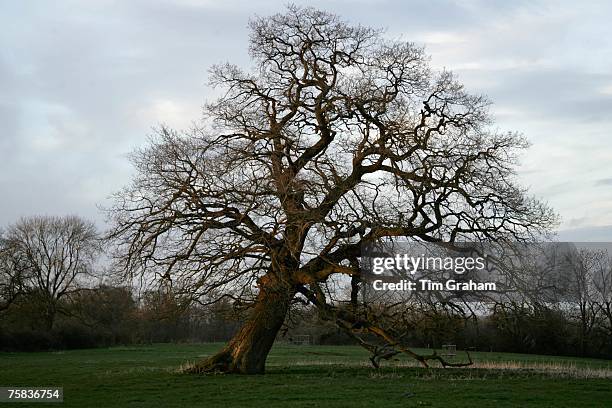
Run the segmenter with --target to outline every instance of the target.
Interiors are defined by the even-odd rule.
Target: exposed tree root
[[[234,366],[232,370],[232,360],[231,353],[227,349],[223,349],[222,351],[204,360],[200,361],[185,369],[183,372],[190,374],[234,373],[238,372]]]

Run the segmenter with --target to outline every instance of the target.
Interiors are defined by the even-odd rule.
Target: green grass
[[[224,375],[193,376],[179,373],[178,367],[185,362],[194,361],[214,352],[221,344],[183,345],[160,345],[38,353],[0,353],[0,386],[64,386],[64,407],[181,407],[190,406],[215,407],[411,407],[612,407],[612,361],[602,360],[496,353],[474,353],[475,368],[451,369],[427,369],[416,367],[406,358],[387,364],[381,371],[369,367],[366,352],[351,346],[276,346],[269,357],[267,374],[254,376]],[[37,403],[32,406],[58,405]],[[28,406],[22,403],[13,406]]]

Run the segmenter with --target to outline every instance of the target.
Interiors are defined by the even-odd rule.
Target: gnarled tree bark
[[[283,323],[290,306],[291,301],[295,294],[295,289],[291,284],[281,281],[272,275],[266,275],[260,282],[260,290],[253,308],[246,322],[223,349],[216,354],[195,364],[189,371],[194,373],[215,372],[250,374],[262,374],[265,370],[265,363],[269,352]]]

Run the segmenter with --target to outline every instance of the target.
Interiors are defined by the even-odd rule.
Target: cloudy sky
[[[286,2],[267,1],[161,0],[18,1],[0,0],[0,226],[32,214],[80,214],[104,225],[97,205],[106,205],[108,196],[130,181],[131,168],[125,154],[145,144],[152,128],[160,123],[183,129],[199,118],[202,104],[213,95],[207,84],[207,69],[215,63],[228,61],[247,66],[248,18],[256,14],[265,15],[280,10]],[[340,14],[350,21],[385,28],[389,37],[424,44],[435,67],[453,69],[471,92],[487,94],[495,103],[493,111],[500,129],[522,131],[533,144],[524,157],[519,174],[532,193],[552,205],[563,218],[561,239],[612,241],[612,39],[612,3],[590,1],[587,6],[574,2],[542,1],[379,1],[371,0],[343,1],[329,0],[307,3]]]

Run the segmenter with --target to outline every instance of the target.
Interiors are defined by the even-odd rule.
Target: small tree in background
[[[100,250],[99,239],[94,224],[76,216],[57,217],[45,216],[36,216],[22,219],[7,228],[2,240],[1,273],[3,282],[13,280],[14,295],[27,294],[29,301],[34,302],[41,308],[42,322],[47,330],[52,328],[61,301],[78,288],[79,279],[91,274],[93,262]]]

